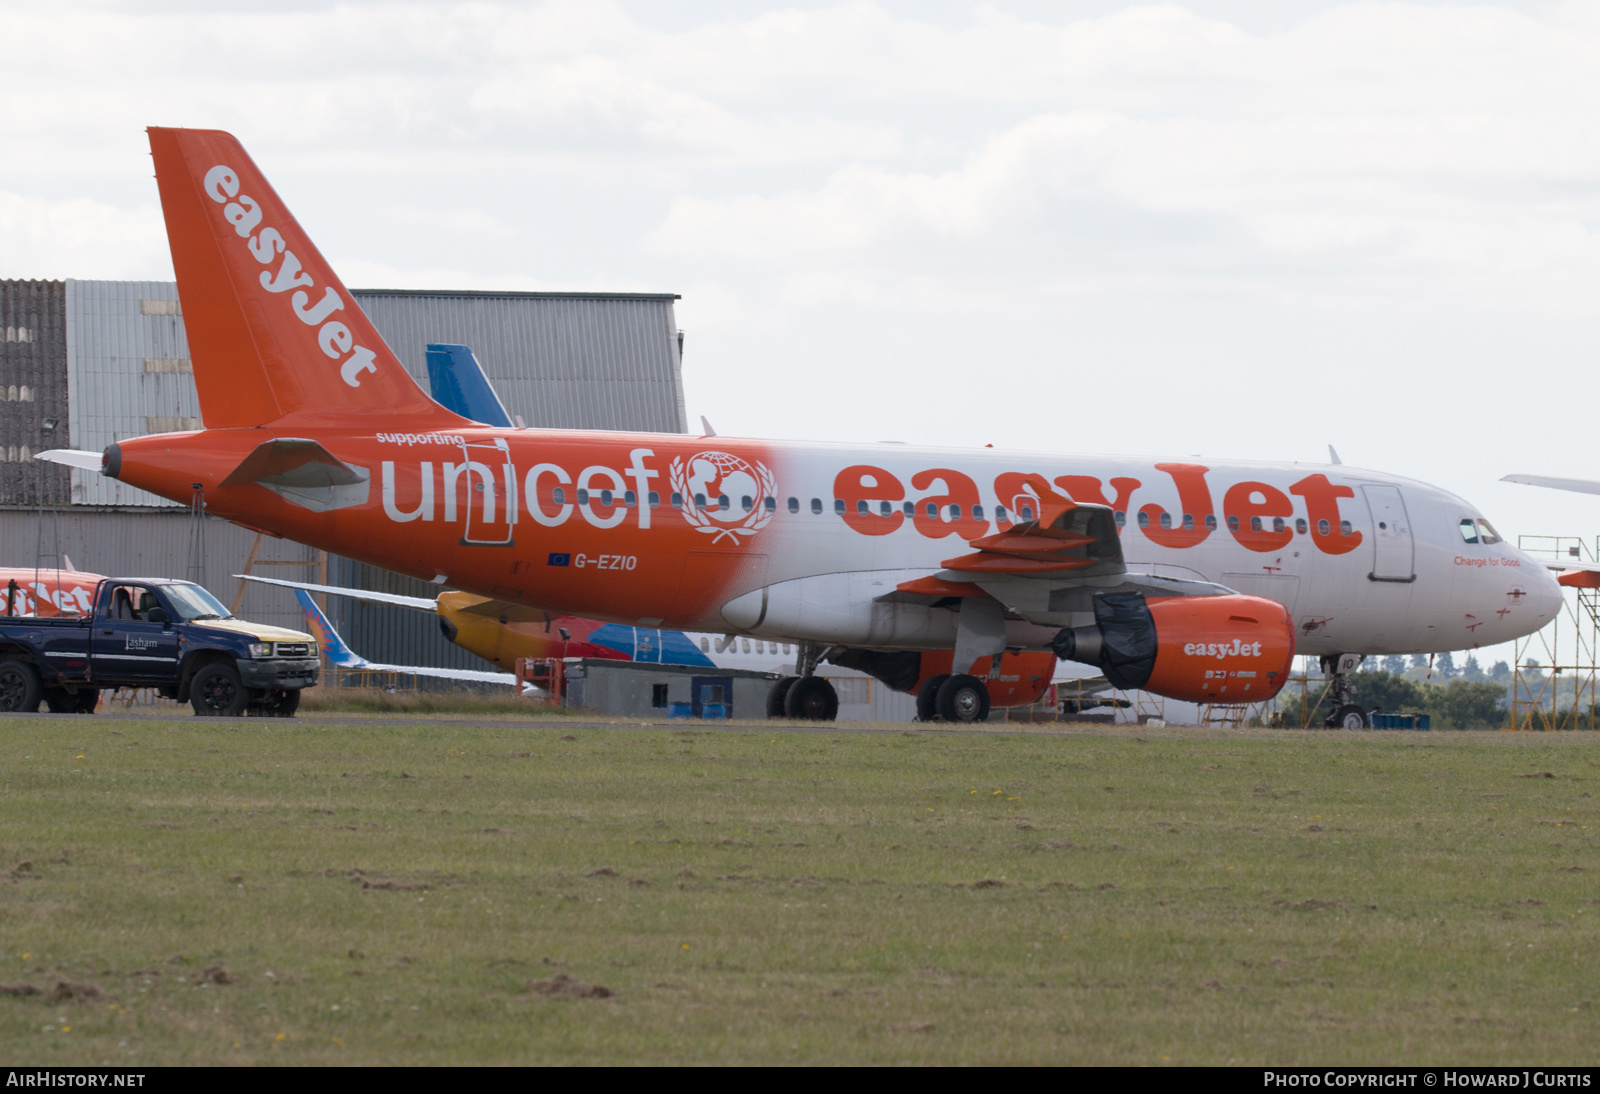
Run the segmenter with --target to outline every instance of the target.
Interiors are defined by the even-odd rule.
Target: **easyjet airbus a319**
[[[184,504],[202,489],[209,512],[353,558],[508,604],[641,626],[733,632],[799,644],[795,675],[775,685],[791,716],[831,718],[837,700],[815,668],[820,659],[866,670],[954,721],[983,718],[996,691],[1008,702],[1031,702],[1048,684],[1053,656],[1096,665],[1114,685],[1196,702],[1254,703],[1279,692],[1296,651],[1330,658],[1338,698],[1359,655],[1455,650],[1506,641],[1539,629],[1559,608],[1559,586],[1540,565],[1505,542],[1466,500],[1414,481],[1345,467],[1037,454],[999,450],[778,442],[723,437],[487,428],[442,408],[412,380],[237,140],[218,130],[149,130],[205,429],[124,440],[95,455],[53,454]],[[1339,725],[1362,725],[1360,708],[1345,702],[1335,710]]]

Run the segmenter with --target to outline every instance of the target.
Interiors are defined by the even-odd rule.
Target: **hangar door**
[[[1371,532],[1375,553],[1371,579],[1382,581],[1409,582],[1414,580],[1414,547],[1411,529],[1400,492],[1397,487],[1382,485],[1364,485],[1362,489],[1372,518]]]

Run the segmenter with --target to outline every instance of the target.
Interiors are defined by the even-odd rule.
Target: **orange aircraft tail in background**
[[[429,398],[408,374],[238,141],[223,131],[151,128],[149,134],[203,419],[208,429],[252,427],[289,417],[309,423],[334,420],[348,426],[351,416],[381,412],[391,427],[449,429],[470,425]]]

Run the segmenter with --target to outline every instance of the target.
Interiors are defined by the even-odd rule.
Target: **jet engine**
[[[1179,700],[1198,703],[1253,703],[1273,698],[1287,681],[1295,650],[1295,630],[1287,609],[1272,600],[1239,594],[1148,599],[1137,593],[1107,593],[1094,598],[1096,624],[1062,629],[1051,644],[1058,657],[1099,667],[1115,688],[1146,691]]]

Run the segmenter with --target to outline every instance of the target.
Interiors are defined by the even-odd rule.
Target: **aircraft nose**
[[[1537,562],[1532,562],[1538,576],[1532,591],[1533,608],[1537,615],[1541,627],[1556,617],[1563,605],[1564,590],[1553,573]]]

